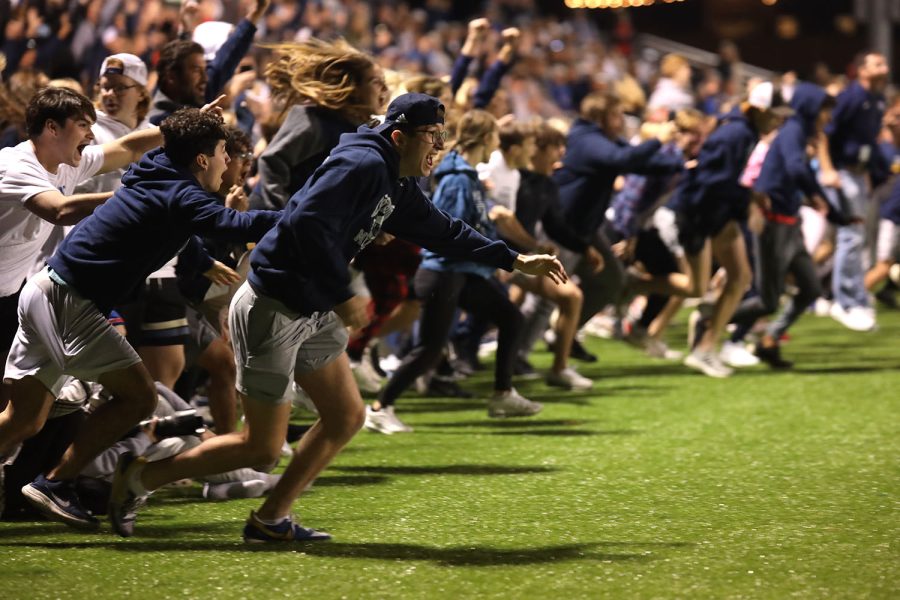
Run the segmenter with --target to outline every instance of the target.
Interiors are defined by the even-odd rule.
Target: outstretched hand
[[[515,261],[514,266],[515,269],[526,274],[538,276],[545,276],[551,279],[554,283],[559,284],[565,283],[569,278],[564,268],[556,257],[548,255],[524,255],[520,254]]]
[[[221,118],[223,118],[223,108],[220,104],[226,99],[227,95],[226,94],[222,94],[211,102],[203,106],[199,111],[206,113],[213,113],[217,115]]]
[[[219,261],[215,261],[212,267],[203,274],[205,277],[214,283],[222,285],[230,285],[238,282],[241,278],[237,272]]]

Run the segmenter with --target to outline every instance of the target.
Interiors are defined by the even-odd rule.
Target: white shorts
[[[895,262],[900,248],[900,226],[887,219],[881,219],[879,223],[876,250],[876,260],[879,262]]]
[[[335,360],[345,351],[349,336],[340,318],[332,311],[315,313],[309,317],[298,315],[276,299],[260,294],[246,282],[235,293],[229,312],[229,325],[237,369],[236,386],[241,393],[250,397],[279,404],[288,401],[287,393],[296,373],[307,373],[320,369]]]
[[[21,379],[26,376],[33,376],[44,384],[57,397],[69,375],[88,381],[99,381],[101,374],[129,367],[142,361],[123,336],[118,333],[92,302],[83,298],[71,288],[52,281],[49,276],[49,268],[45,267],[26,283],[21,293],[18,306],[19,324],[5,367],[4,379],[8,381]]]

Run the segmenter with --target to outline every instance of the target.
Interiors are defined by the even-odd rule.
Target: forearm
[[[56,210],[56,215],[52,222],[58,225],[72,225],[76,224],[89,215],[99,206],[114,195],[111,191],[102,193],[78,194],[65,197],[64,201]]]
[[[144,130],[133,132],[115,141],[103,144],[104,156],[104,163],[98,174],[124,168],[133,162],[137,161],[145,153],[163,144],[163,137],[158,127],[152,127]]]
[[[510,241],[518,247],[524,249],[528,250],[536,248],[538,244],[537,240],[527,232],[518,220],[514,218],[502,218],[495,221],[498,233],[504,238]]]

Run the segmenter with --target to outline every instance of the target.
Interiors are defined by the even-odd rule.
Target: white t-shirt
[[[153,127],[146,118],[133,129],[98,110],[97,115],[97,120],[91,127],[94,138],[93,145],[100,145],[117,140],[135,131],[140,131]],[[79,183],[76,189],[76,193],[90,193],[115,192],[121,185],[121,179],[127,169],[117,169],[101,175],[92,177]]]
[[[0,152],[0,297],[10,296],[19,290],[24,280],[34,271],[42,249],[56,227],[25,208],[25,201],[38,194],[47,191],[57,190],[66,195],[73,194],[77,183],[93,175],[102,167],[104,160],[103,150],[98,146],[85,147],[79,166],[60,165],[56,174],[49,173],[38,161],[31,141],[25,141],[14,147],[3,148]]]
[[[100,145],[114,141],[133,132],[147,129],[154,126],[146,118],[133,129],[103,112],[97,110],[97,120],[91,127],[94,137],[93,145]],[[76,193],[91,193],[114,192],[122,186],[121,179],[127,169],[123,168],[111,171],[102,175],[94,176],[79,183],[76,189]],[[176,255],[162,267],[147,278],[174,278],[177,261]]]
[[[516,197],[521,180],[521,175],[519,171],[508,166],[500,150],[495,150],[491,155],[488,163],[481,163],[476,167],[481,181],[490,181],[493,187],[489,191],[489,195],[496,203],[504,206],[515,213],[516,207]]]

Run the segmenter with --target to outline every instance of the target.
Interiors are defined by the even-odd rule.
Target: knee
[[[327,420],[322,419],[322,425],[328,436],[332,439],[342,444],[347,442],[354,437],[357,432],[362,428],[365,421],[365,405],[361,402],[357,402],[343,411],[335,418]]]
[[[573,285],[570,290],[567,290],[560,300],[559,305],[560,309],[571,312],[576,312],[580,311],[583,301],[583,294],[579,288]]]
[[[275,463],[280,459],[285,440],[245,438],[244,443],[244,450],[243,454],[246,458],[246,465],[271,465]]]

